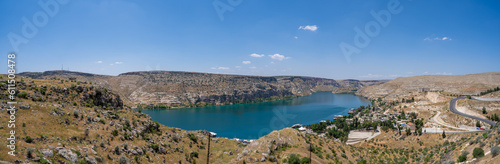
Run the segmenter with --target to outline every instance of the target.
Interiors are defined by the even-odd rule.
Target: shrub
[[[25,139],[25,142],[28,143],[32,143],[33,141],[33,139],[29,136],[28,135]]]
[[[114,136],[118,136],[118,129],[117,131],[116,129],[112,131],[112,135]]]
[[[490,150],[493,157],[498,156],[496,155],[500,154],[500,146],[494,146],[496,147],[492,147]]]
[[[475,148],[473,151],[473,157],[476,158],[483,157],[484,155],[484,150],[481,148]]]
[[[467,156],[466,155],[463,155],[459,156],[459,157],[457,161],[458,162],[463,162],[467,160]]]
[[[30,158],[34,158],[34,154],[32,153],[35,153],[35,149],[33,148],[28,148],[27,151],[27,157]]]
[[[27,93],[23,91],[23,92],[17,94],[17,97],[22,98],[26,98],[27,97]]]
[[[78,111],[74,111],[73,115],[74,115],[75,118],[78,118],[79,116]]]
[[[301,164],[310,164],[310,159],[306,157],[305,157],[301,159]]]
[[[300,157],[295,154],[290,154],[288,161],[288,164],[301,164],[301,162],[299,158]]]
[[[100,123],[105,124],[106,123],[104,119],[102,117],[99,121]]]
[[[151,144],[150,147],[157,152],[159,151],[159,145],[157,144]]]
[[[199,154],[198,152],[194,151],[192,153],[191,151],[190,157],[193,158],[193,157],[198,158]]]
[[[197,138],[198,140],[197,136],[196,136],[193,134],[188,134],[189,139],[193,141],[195,143],[197,143]]]

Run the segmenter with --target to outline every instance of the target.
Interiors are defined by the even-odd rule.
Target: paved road
[[[467,117],[478,120],[484,122],[493,126],[497,124],[493,121],[489,120],[474,116],[459,112],[456,108],[456,104],[457,100],[462,99],[468,98],[464,96],[462,96],[451,100],[450,103],[450,108],[451,112],[452,112],[459,115]]]

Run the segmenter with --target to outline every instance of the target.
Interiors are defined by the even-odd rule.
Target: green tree
[[[290,154],[288,161],[289,164],[301,164],[300,158],[295,154]]]
[[[458,162],[463,162],[467,160],[467,156],[466,155],[463,155],[459,156],[459,157],[457,161]]]
[[[481,126],[479,119],[476,123],[476,127],[481,127]]]
[[[443,130],[442,137],[445,138],[446,138],[445,130],[444,132]]]
[[[483,114],[487,114],[486,108],[484,107],[483,106],[482,111]]]
[[[473,151],[473,157],[476,158],[483,157],[484,155],[484,150],[481,148],[475,148]]]

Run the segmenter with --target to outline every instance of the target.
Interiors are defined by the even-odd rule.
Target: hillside
[[[444,94],[461,95],[476,95],[483,91],[500,86],[500,72],[492,72],[490,73],[483,73],[464,75],[429,75],[425,76],[403,77],[398,78],[385,83],[362,88],[356,92],[356,94],[371,98],[385,97],[386,99],[395,100],[401,97],[422,91],[421,89],[428,89],[428,91],[439,91]]]
[[[20,75],[37,79],[70,80],[75,81],[88,82],[100,85],[115,91],[122,96],[125,103],[130,106],[145,105],[160,105],[169,107],[176,106],[197,106],[252,102],[271,100],[289,97],[309,95],[313,92],[321,91],[344,92],[353,92],[365,86],[382,83],[379,81],[338,80],[310,77],[286,76],[271,77],[253,76],[231,75],[186,72],[164,71],[156,71],[134,72],[124,73],[117,76],[98,75],[85,73],[65,71],[47,71],[42,73],[32,72],[21,73]]]

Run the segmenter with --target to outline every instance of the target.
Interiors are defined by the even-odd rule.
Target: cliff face
[[[159,105],[159,104],[171,106],[180,105],[218,105],[223,104],[252,102],[282,98],[287,97],[308,95],[314,92],[322,91],[343,92],[353,92],[360,88],[372,84],[365,81],[351,80],[344,80],[338,81],[331,79],[308,77],[289,76],[269,77],[214,74],[204,73],[182,72],[160,71],[131,72],[121,74],[117,76],[108,76],[66,71],[47,71],[42,73],[22,73],[19,75],[42,79],[55,79],[64,80],[83,81],[101,85],[117,92],[122,98],[126,104],[133,105],[143,104],[150,105]]]

